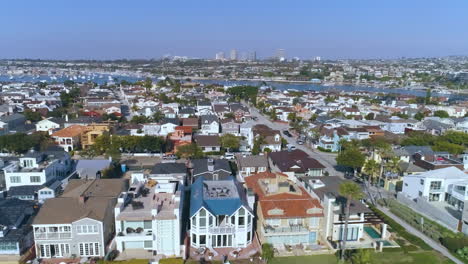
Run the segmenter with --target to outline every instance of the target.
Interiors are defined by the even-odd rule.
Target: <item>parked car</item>
[[[288,150],[295,150],[296,148],[296,146],[291,144],[287,144],[286,146]]]
[[[285,135],[289,137],[292,137],[292,135],[288,130],[284,130],[283,133]]]
[[[162,159],[166,160],[170,160],[177,159],[177,156],[173,154],[163,154],[163,155]]]
[[[297,144],[302,145],[304,144],[304,141],[300,140],[299,141],[298,139]]]
[[[223,157],[224,159],[231,160],[235,158],[234,154],[232,153],[225,153],[225,155]]]

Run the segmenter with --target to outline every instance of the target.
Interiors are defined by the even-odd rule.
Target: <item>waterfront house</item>
[[[74,179],[69,181],[62,195],[56,198],[47,199],[35,218],[33,223],[34,237],[37,255],[40,258],[70,258],[73,256],[81,258],[88,257],[103,257],[106,253],[106,245],[112,238],[115,231],[114,222],[114,208],[117,202],[117,198],[121,192],[125,190],[127,185],[124,179],[108,179],[80,180]]]

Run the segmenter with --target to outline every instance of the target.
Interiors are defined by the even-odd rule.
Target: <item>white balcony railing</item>
[[[72,233],[70,232],[62,233],[56,232],[58,233],[51,233],[47,232],[49,233],[35,233],[35,239],[68,239],[72,238]]]

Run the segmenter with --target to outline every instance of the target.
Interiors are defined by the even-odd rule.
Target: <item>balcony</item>
[[[291,225],[284,227],[276,227],[270,226],[266,225],[268,226],[264,226],[264,231],[266,234],[277,233],[308,233],[309,231],[310,230],[306,227],[302,225]]]
[[[209,233],[214,234],[224,234],[235,233],[235,227],[231,226],[219,226],[217,227],[209,227],[208,229]]]
[[[127,228],[125,231],[121,232],[118,233],[118,236],[152,236],[152,229],[147,229],[139,228],[135,229],[131,228]]]
[[[46,233],[35,233],[34,235],[35,239],[70,239],[72,238],[72,234],[71,232],[61,233],[58,232],[54,233],[48,232]]]

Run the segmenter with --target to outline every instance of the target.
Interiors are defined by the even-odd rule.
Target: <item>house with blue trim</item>
[[[244,248],[252,244],[254,235],[253,230],[254,216],[252,208],[255,200],[253,195],[247,195],[245,189],[233,178],[221,180],[207,180],[203,176],[196,179],[191,187],[190,210],[190,245],[195,248],[207,248],[214,252],[214,248]]]

